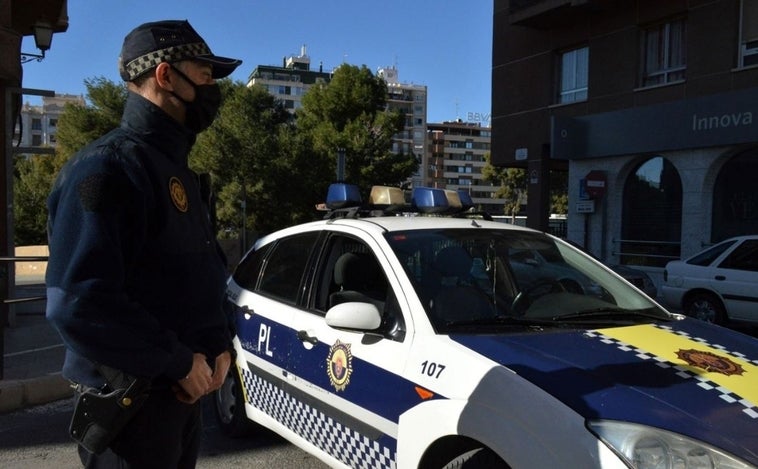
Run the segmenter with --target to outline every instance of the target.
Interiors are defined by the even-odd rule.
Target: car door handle
[[[318,338],[314,336],[310,336],[307,331],[303,330],[299,330],[297,334],[299,340],[303,342],[307,342],[317,346],[318,343]]]
[[[721,281],[726,280],[726,277],[722,275],[718,275],[714,277],[716,279],[714,280]]]

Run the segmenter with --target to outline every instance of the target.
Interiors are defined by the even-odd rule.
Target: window
[[[41,119],[37,118],[33,118],[32,120],[32,124],[31,126],[32,130],[42,130],[42,123]]]
[[[755,175],[758,170],[758,150],[750,149],[733,156],[720,169],[713,187],[713,203],[711,223],[711,241],[715,242],[735,236],[754,233],[758,228],[758,187],[755,182]]]
[[[588,47],[585,47],[565,52],[561,55],[560,72],[560,81],[558,103],[568,103],[586,100],[588,93],[588,69],[589,51]]]
[[[263,265],[263,261],[269,248],[273,245],[269,244],[251,253],[242,260],[238,265],[233,274],[233,278],[236,283],[243,288],[250,291],[255,291],[259,273]]]
[[[708,266],[712,263],[737,241],[729,241],[721,243],[706,250],[687,261],[688,264],[702,266]]]
[[[357,239],[339,234],[332,234],[327,243],[327,247],[324,251],[323,262],[319,267],[315,285],[315,310],[325,313],[331,307],[347,302],[360,302],[374,304],[382,315],[382,323],[380,330],[387,338],[402,341],[404,337],[405,325],[399,304],[380,263],[366,244]]]
[[[278,241],[272,252],[267,258],[262,271],[258,291],[269,295],[286,302],[293,304],[297,303],[306,265],[317,237],[319,233],[311,232],[286,238]]]
[[[621,253],[621,264],[663,267],[668,261],[680,258],[682,207],[682,182],[677,170],[666,158],[655,156],[643,162],[636,171],[629,175],[625,183],[623,197]]]
[[[727,256],[719,266],[721,268],[733,269],[754,272],[758,272],[758,241],[754,240],[746,240]]]
[[[57,119],[52,118],[50,119],[49,120],[49,127],[53,128],[57,127]]]
[[[643,30],[642,39],[642,55],[643,59],[642,82],[643,87],[658,85],[684,80],[686,68],[686,30],[684,18],[653,26]]]
[[[746,67],[747,66],[758,65],[758,3],[754,0],[741,0],[742,26],[742,34],[740,48],[740,66]]]

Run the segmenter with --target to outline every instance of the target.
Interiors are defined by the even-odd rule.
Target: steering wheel
[[[516,316],[522,316],[532,303],[533,299],[552,293],[556,293],[569,291],[565,285],[560,280],[552,279],[541,279],[528,288],[519,292],[511,303],[510,309]]]

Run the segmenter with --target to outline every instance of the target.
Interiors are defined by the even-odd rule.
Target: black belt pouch
[[[98,368],[108,383],[103,389],[94,388],[78,385],[74,411],[69,430],[70,436],[91,453],[98,454],[103,452],[140,408],[148,396],[150,385],[149,379],[136,378],[114,369],[102,366]]]

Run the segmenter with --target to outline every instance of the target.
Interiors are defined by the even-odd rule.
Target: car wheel
[[[691,317],[716,324],[723,325],[727,318],[724,306],[721,302],[715,295],[708,293],[696,293],[689,297],[684,304],[684,313]]]
[[[509,467],[498,455],[488,448],[478,448],[467,452],[459,456],[444,466],[443,469],[473,469],[477,468],[500,469],[508,469]]]
[[[246,417],[244,402],[244,396],[237,367],[233,364],[223,384],[213,395],[213,405],[217,421],[223,434],[232,437],[239,437],[249,435],[252,431],[255,425]]]

